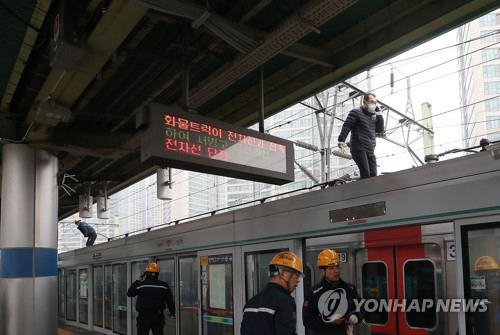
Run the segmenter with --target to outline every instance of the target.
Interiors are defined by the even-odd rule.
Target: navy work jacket
[[[335,287],[331,284],[323,277],[321,281],[306,291],[303,308],[303,321],[305,328],[311,330],[311,334],[318,335],[346,335],[347,324],[334,325],[333,323],[324,321],[318,307],[318,303],[323,293],[324,293],[330,290],[343,289],[346,294],[345,298],[347,299],[347,310],[343,316],[347,318],[347,317],[353,314],[357,316],[359,324],[365,316],[365,311],[362,307],[360,311],[356,311],[356,306],[353,300],[361,301],[361,297],[359,295],[355,286],[340,279],[338,285]]]
[[[288,291],[278,284],[269,282],[264,290],[259,293],[249,300],[244,307],[243,320],[241,324],[241,335],[292,335],[296,334],[296,306],[295,301]]]
[[[77,229],[81,231],[85,238],[93,235],[96,234],[94,228],[85,222],[80,222],[78,225]]]
[[[130,286],[127,292],[127,297],[133,297],[137,296],[136,309],[139,312],[144,312],[163,311],[168,307],[171,316],[175,316],[176,310],[172,292],[168,284],[150,275],[146,275],[146,279],[141,281],[137,280]]]

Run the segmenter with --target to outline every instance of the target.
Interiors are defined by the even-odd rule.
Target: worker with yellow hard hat
[[[499,270],[499,266],[495,259],[490,256],[486,255],[487,256],[482,256],[476,259],[475,263],[474,264],[474,270],[475,272],[488,271],[492,271]]]
[[[77,228],[83,235],[83,236],[88,238],[86,244],[86,246],[92,246],[97,238],[97,234],[95,230],[92,226],[78,218],[74,220],[74,221],[77,226]]]
[[[302,262],[299,257],[292,252],[286,251],[276,254],[269,264],[269,272],[270,280],[265,289],[252,298],[245,304],[243,318],[241,325],[241,335],[274,335],[272,334],[292,335],[296,334],[296,307],[295,300],[290,294],[295,290],[303,276],[303,269]]]
[[[167,283],[158,279],[160,268],[159,264],[155,263],[149,263],[146,267],[145,271],[129,288],[127,292],[127,297],[133,297],[137,296],[136,309],[138,313],[137,320],[137,335],[147,335],[151,329],[153,335],[163,335],[163,330],[165,323],[165,318],[164,311],[168,306],[170,318],[174,319],[176,311],[172,291]]]
[[[482,255],[477,258],[474,263],[474,271],[477,276],[471,276],[470,281],[470,294],[473,301],[478,302],[487,302],[483,305],[479,304],[480,308],[475,309],[470,314],[469,318],[471,333],[480,335],[485,334],[498,334],[495,325],[498,315],[493,307],[498,300],[498,293],[500,290],[500,283],[498,279],[498,272],[500,268],[498,263],[495,258],[489,255]]]
[[[355,286],[342,280],[341,277],[341,263],[339,254],[335,250],[327,249],[323,249],[319,254],[317,258],[317,265],[323,277],[321,281],[306,291],[303,307],[303,322],[306,329],[310,330],[310,333],[316,335],[348,335],[353,333],[354,325],[358,324],[365,317],[365,311],[361,308],[359,311],[354,301],[362,301]]]

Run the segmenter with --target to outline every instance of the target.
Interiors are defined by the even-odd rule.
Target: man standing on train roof
[[[376,144],[376,135],[384,132],[384,119],[378,106],[375,94],[371,93],[366,93],[363,97],[362,107],[352,109],[345,120],[338,138],[338,145],[342,150],[346,145],[345,141],[349,133],[351,133],[349,146],[352,157],[359,169],[361,179],[377,176],[377,164],[374,152]]]
[[[302,262],[294,253],[286,251],[278,253],[271,261],[269,265],[269,272],[270,280],[265,289],[253,297],[245,304],[243,312],[243,319],[241,325],[241,335],[296,335],[296,306],[295,301],[291,294],[297,287],[303,274]]]
[[[83,237],[88,237],[86,244],[86,246],[92,246],[97,238],[97,234],[93,227],[86,223],[87,222],[82,222],[81,219],[75,219],[75,224],[77,225],[77,229],[85,236]]]
[[[340,276],[341,267],[338,253],[330,249],[325,249],[319,253],[317,260],[317,264],[323,277],[321,281],[306,291],[303,306],[303,322],[306,329],[311,330],[311,334],[316,335],[353,335],[354,325],[362,321],[365,315],[365,310],[357,311],[355,301],[362,301],[355,286],[342,280]]]
[[[127,292],[127,297],[133,297],[137,296],[136,307],[138,314],[137,319],[137,335],[148,335],[151,329],[153,335],[164,335],[163,330],[165,323],[165,318],[164,311],[168,306],[170,318],[175,320],[176,310],[172,292],[168,284],[158,279],[160,267],[157,263],[149,263],[146,268],[145,272],[130,286]]]

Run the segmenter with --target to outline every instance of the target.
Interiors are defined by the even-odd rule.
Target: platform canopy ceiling
[[[140,132],[136,128],[135,116],[143,107],[155,102],[241,126],[248,126],[257,122],[259,113],[259,92],[263,91],[265,118],[378,63],[491,11],[499,6],[498,1],[474,0],[310,0],[4,0],[0,0],[1,44],[0,69],[0,140],[2,144],[23,143],[31,147],[50,151],[59,158],[59,174],[74,177],[64,180],[75,192],[59,191],[59,219],[78,211],[78,195],[106,181],[109,195],[153,173],[157,167],[140,162]]]

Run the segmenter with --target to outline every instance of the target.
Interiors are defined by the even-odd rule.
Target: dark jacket
[[[350,150],[360,150],[373,152],[376,145],[376,133],[382,133],[384,130],[384,121],[383,116],[370,113],[365,107],[359,107],[361,108],[356,108],[350,111],[342,127],[338,140],[340,142],[344,142],[351,131],[350,144]]]
[[[141,281],[137,280],[130,286],[127,292],[127,297],[133,297],[137,296],[136,309],[139,312],[144,312],[164,310],[168,307],[171,316],[175,316],[176,311],[172,292],[168,284],[151,275],[146,275],[146,279]]]
[[[241,335],[291,335],[296,334],[296,308],[295,301],[288,291],[278,284],[269,282],[264,290],[259,293],[249,300],[244,307],[243,319],[241,325]]]
[[[306,329],[312,330],[311,334],[318,335],[346,335],[346,324],[334,325],[333,323],[324,321],[318,307],[318,303],[323,293],[331,290],[340,289],[345,290],[348,305],[347,306],[347,310],[343,317],[347,317],[353,314],[357,316],[359,324],[365,316],[365,311],[363,310],[356,312],[356,306],[353,300],[361,301],[361,297],[359,295],[355,286],[340,279],[339,280],[338,286],[335,287],[324,278],[318,283],[306,291],[303,308],[303,322]],[[327,311],[325,317],[328,318],[337,313],[334,311]]]
[[[80,222],[77,227],[77,229],[81,231],[85,238],[93,235],[96,234],[94,228],[85,222]]]

